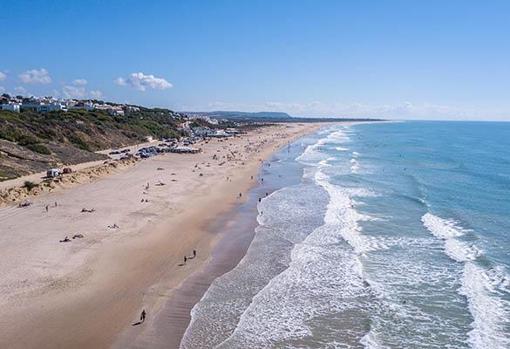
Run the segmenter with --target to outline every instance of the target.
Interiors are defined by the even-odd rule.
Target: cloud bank
[[[39,69],[36,69],[28,70],[20,74],[19,77],[22,82],[28,84],[48,84],[52,82],[52,80],[47,70],[43,68]]]
[[[152,74],[147,75],[141,72],[131,74],[126,78],[120,77],[114,80],[115,84],[122,86],[130,86],[140,91],[145,91],[149,88],[162,90],[167,89],[174,86],[169,82],[163,78],[156,77]]]

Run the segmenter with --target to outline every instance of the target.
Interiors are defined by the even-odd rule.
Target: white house
[[[66,109],[65,105],[59,102],[54,102],[46,104],[43,107],[42,105],[39,111],[44,112],[57,111],[62,110],[66,110]]]
[[[19,113],[20,111],[20,104],[15,103],[11,103],[9,104],[0,104],[0,108],[1,110],[5,110],[13,112],[15,112]]]
[[[42,102],[25,102],[27,103],[23,103],[20,107],[21,110],[29,110],[37,112],[48,112],[62,110],[66,110],[65,106],[61,103],[57,102],[46,103]]]

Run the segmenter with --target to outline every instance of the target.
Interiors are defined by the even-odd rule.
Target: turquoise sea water
[[[277,154],[261,174],[281,188],[259,203],[259,223],[254,240],[246,256],[235,269],[216,280],[193,310],[192,322],[181,344],[187,348],[510,348],[510,123],[428,122],[402,122],[330,127],[303,139]]]

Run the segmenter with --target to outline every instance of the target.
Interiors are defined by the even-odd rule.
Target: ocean
[[[258,202],[258,227],[246,255],[234,269],[215,280],[192,312],[192,320],[180,344],[184,348],[510,348],[510,123],[454,122],[398,122],[329,126],[288,146],[275,154],[263,167],[260,177],[278,189]]]

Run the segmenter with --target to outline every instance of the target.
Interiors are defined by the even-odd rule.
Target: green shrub
[[[30,191],[34,188],[38,186],[39,185],[35,183],[30,181],[25,181],[23,187],[25,188],[29,191]]]
[[[15,142],[17,142],[20,137],[22,137],[22,133],[17,129],[10,125],[4,125],[0,124],[0,138],[10,141]]]
[[[20,135],[17,140],[18,144],[23,146],[34,145],[37,143],[38,143],[38,139],[35,137],[31,135],[25,134]]]
[[[51,151],[44,145],[39,143],[37,144],[29,144],[25,146],[27,148],[31,150],[40,154],[49,155],[51,154]]]
[[[83,139],[76,135],[71,135],[68,140],[82,150],[91,151],[90,145],[86,143]]]

